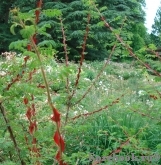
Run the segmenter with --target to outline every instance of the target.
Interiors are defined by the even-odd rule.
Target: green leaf
[[[16,23],[15,22],[12,26],[11,24],[10,31],[13,35],[16,35],[15,30],[14,32],[15,28],[15,27],[20,26],[22,27],[20,24]]]
[[[149,49],[154,50],[156,50],[157,49],[155,45],[153,44],[149,44],[148,47],[149,45]]]
[[[45,23],[41,28],[39,28],[37,32],[39,33],[37,34],[43,35],[49,38],[52,38],[51,35],[46,32],[46,30],[47,28],[51,28],[51,25],[49,23]]]
[[[56,47],[56,42],[52,40],[45,40],[41,42],[37,45],[40,47],[45,46],[49,47],[51,45],[54,47]]]
[[[53,50],[51,44],[50,46],[46,48],[47,47],[43,47],[39,48],[40,53],[43,55],[47,55],[52,56],[56,54],[57,52],[54,48]]]
[[[32,9],[31,11],[24,13],[19,12],[18,14],[19,18],[19,19],[27,21],[25,20],[32,20],[30,19],[34,17],[34,13]]]
[[[34,25],[29,25],[31,26],[25,26],[25,28],[21,30],[20,31],[20,35],[21,33],[22,37],[28,39],[35,34],[35,29]]]
[[[129,55],[129,51],[125,49],[121,51],[123,52],[122,53],[123,57],[128,57]]]
[[[161,126],[161,122],[158,122],[157,125]]]
[[[48,10],[43,10],[42,13],[47,17],[58,17],[62,15],[61,11],[57,9],[46,9]]]
[[[26,56],[37,57],[36,53],[29,51],[25,51],[23,54],[23,56]]]
[[[115,30],[114,28],[113,33],[119,35],[120,34],[120,30],[116,29]]]
[[[104,24],[106,24],[102,21],[101,21],[96,24],[100,27],[104,27]]]
[[[107,10],[107,6],[104,6],[100,8],[100,10],[101,12]]]
[[[51,38],[53,37],[49,34],[43,31],[38,31],[38,34],[45,36],[49,38]]]
[[[30,23],[35,24],[35,19],[31,18],[27,18],[24,22],[26,25],[27,23],[28,22],[32,22]]]
[[[156,77],[154,78],[155,82],[161,82],[161,77]]]
[[[14,42],[13,42],[9,45],[9,49],[12,50],[12,49],[19,50],[23,52],[26,51],[26,47],[28,43],[28,41],[26,40],[19,40]],[[24,49],[24,47],[25,47],[25,48]]]

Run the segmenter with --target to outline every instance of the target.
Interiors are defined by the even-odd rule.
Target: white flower
[[[51,73],[52,69],[52,67],[51,66],[47,66],[47,69],[46,67],[47,72]]]
[[[145,91],[143,90],[139,90],[138,92],[139,96],[141,96],[145,95]]]
[[[123,77],[119,75],[118,77],[122,80],[123,80]]]
[[[89,112],[86,110],[83,111],[84,114]]]
[[[26,120],[27,121],[28,120],[26,114],[20,114],[20,116],[19,116],[21,120]]]
[[[100,87],[102,85],[102,81],[100,81],[99,83]]]
[[[106,72],[104,70],[103,74],[106,76]]]
[[[79,105],[78,108],[80,110],[84,109],[83,108],[83,105]]]
[[[154,107],[152,106],[154,105],[152,101],[146,100],[146,104],[150,107]]]
[[[0,76],[5,76],[7,73],[3,71],[1,71],[0,74]]]
[[[74,115],[77,115],[78,113],[78,111],[74,111]]]
[[[92,81],[90,79],[86,78],[83,79],[86,81]]]

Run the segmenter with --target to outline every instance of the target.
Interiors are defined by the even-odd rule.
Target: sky
[[[161,7],[161,0],[145,0],[146,4],[145,13],[146,11],[146,22],[145,26],[147,27],[149,33],[150,33],[152,28],[151,27],[154,22],[154,20],[157,10],[159,7],[160,5]]]

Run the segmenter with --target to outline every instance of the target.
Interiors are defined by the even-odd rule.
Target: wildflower
[[[104,70],[103,74],[106,76],[106,72]]]
[[[92,81],[90,79],[86,78],[83,79],[86,81]]]
[[[28,120],[26,116],[26,114],[20,114],[20,116],[19,116],[21,120],[26,120],[27,121]]]
[[[103,89],[106,91],[109,89],[105,88]]]
[[[146,104],[150,107],[154,107],[152,106],[154,105],[152,101],[148,100],[146,100]]]
[[[78,111],[74,111],[74,115],[77,115],[78,113]]]
[[[86,110],[83,111],[84,114],[89,112]]]
[[[118,77],[122,80],[123,80],[123,77],[119,75]]]
[[[100,81],[99,83],[100,87],[102,85],[102,81]]]
[[[1,75],[2,77],[6,75],[7,73],[3,71],[1,71],[0,73],[0,77]]]
[[[139,96],[141,96],[145,95],[145,91],[143,90],[139,90],[138,93]]]
[[[51,66],[47,66],[47,70],[46,68],[47,72],[51,73],[52,69],[52,67]]]

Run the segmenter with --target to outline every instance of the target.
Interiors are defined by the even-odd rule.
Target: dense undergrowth
[[[109,162],[90,160],[90,154],[94,154],[102,157],[114,154],[122,156],[134,154],[137,156],[161,155],[161,144],[160,135],[161,129],[160,108],[161,104],[160,69],[157,61],[141,59],[133,53],[128,44],[124,42],[117,32],[106,22],[104,17],[101,17],[105,27],[109,28],[118,41],[121,43],[133,58],[129,61],[125,63],[117,63],[110,60],[117,46],[118,42],[114,43],[113,48],[105,61],[100,62],[96,61],[92,62],[84,61],[86,42],[88,38],[89,27],[92,10],[96,10],[100,14],[99,10],[91,0],[86,5],[94,5],[89,7],[91,13],[87,15],[87,24],[81,48],[80,58],[80,62],[76,63],[68,61],[68,53],[66,45],[66,38],[60,10],[40,10],[42,1],[39,1],[37,8],[29,13],[21,13],[16,9],[12,11],[14,22],[11,28],[11,32],[15,35],[15,28],[18,26],[23,39],[10,44],[10,49],[15,49],[23,53],[6,58],[2,57],[0,63],[0,122],[1,131],[0,129],[0,163],[3,165],[31,164],[38,165],[42,164],[47,165],[57,164],[62,165],[85,165],[104,164],[137,165],[160,164],[160,160],[152,162],[148,158],[141,162],[135,161]],[[53,17],[60,20],[64,48],[65,60],[60,62],[56,57],[57,52],[52,41],[47,39],[37,43],[37,37],[42,35],[49,37],[46,32],[46,28],[50,28],[50,24],[38,25],[41,11],[44,17]]]
[[[62,132],[65,138],[66,144],[66,148],[64,158],[69,164],[74,164],[78,161],[78,164],[89,164],[89,154],[92,153],[102,156],[106,156],[118,149],[122,143],[128,140],[129,143],[121,147],[120,155],[131,155],[131,153],[135,153],[137,155],[152,155],[157,153],[160,154],[160,114],[160,97],[156,91],[160,91],[160,83],[155,81],[155,76],[150,75],[139,66],[123,63],[118,63],[110,62],[98,80],[94,84],[88,95],[78,105],[73,105],[69,113],[69,119],[70,119],[66,125],[64,124],[66,111],[66,102],[67,98],[64,77],[64,71],[65,65],[61,63],[57,63],[54,59],[46,61],[45,68],[52,96],[52,100],[60,111],[62,115]],[[24,140],[24,135],[29,136],[26,129],[28,122],[25,112],[25,107],[22,102],[23,94],[25,90],[28,93],[33,93],[35,97],[36,111],[36,118],[38,125],[38,130],[35,134],[38,140],[41,156],[39,159],[42,164],[52,164],[53,160],[53,155],[56,151],[52,141],[52,136],[54,127],[50,119],[51,112],[49,110],[47,104],[45,89],[34,87],[39,85],[41,81],[41,75],[38,70],[37,73],[34,75],[30,84],[26,84],[25,77],[11,88],[7,95],[9,95],[6,101],[4,101],[4,105],[7,110],[7,115],[10,120],[10,124],[13,129],[24,159],[32,164],[28,154],[27,147]],[[78,100],[82,96],[89,86],[94,80],[104,63],[105,62],[84,62],[78,88],[74,98],[73,103]],[[8,154],[12,155],[12,159],[16,160],[15,156],[14,147],[9,137],[9,135],[6,129],[1,129],[1,160],[6,162],[2,164],[7,164]],[[5,61],[1,62],[1,71],[6,71],[6,65],[9,70],[14,70],[15,64],[17,65],[23,61],[23,57],[15,57],[13,61]],[[70,63],[69,83],[72,91],[77,70],[77,64]],[[1,83],[4,88],[5,87],[7,79],[3,77]],[[101,111],[92,115],[84,115],[95,111],[102,108]],[[5,122],[1,122],[1,128],[6,128]],[[124,164],[138,164],[135,162],[124,162]],[[3,117],[1,115],[1,121],[3,121]],[[112,105],[115,100],[116,104]]]

